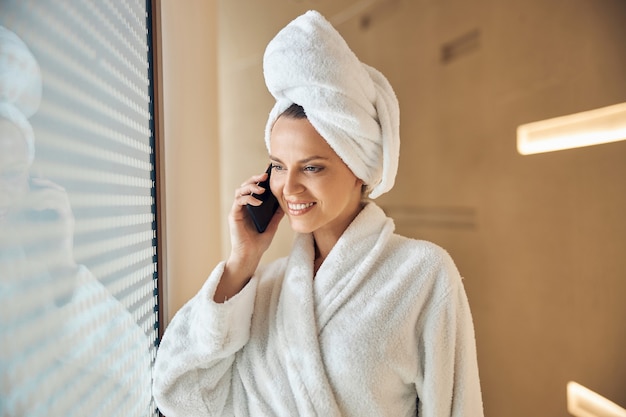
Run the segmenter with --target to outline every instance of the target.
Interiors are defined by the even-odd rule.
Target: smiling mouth
[[[300,214],[315,205],[316,204],[312,202],[310,203],[287,203],[287,207],[288,207],[290,213],[295,214]]]
[[[288,207],[293,210],[302,210],[312,206],[315,203],[300,203],[296,204],[288,203]]]

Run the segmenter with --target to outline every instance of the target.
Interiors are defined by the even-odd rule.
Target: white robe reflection
[[[41,92],[41,79],[36,61],[24,43],[12,32],[0,26],[0,417],[36,416],[150,416],[151,386],[150,340],[137,324],[128,310],[83,266],[75,263],[73,252],[74,219],[67,194],[62,187],[45,179],[31,177],[30,169],[34,156],[34,137],[28,119],[37,109]]]

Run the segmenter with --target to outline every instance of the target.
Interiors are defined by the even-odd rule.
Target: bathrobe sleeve
[[[448,284],[434,299],[428,317],[425,321],[419,343],[424,354],[422,358],[423,376],[416,385],[421,393],[418,405],[418,416],[437,417],[462,417],[466,416],[479,417],[483,416],[483,410],[476,351],[474,329],[468,301],[461,278],[451,259],[445,259],[437,280]]]
[[[176,313],[164,334],[158,350],[154,370],[153,394],[161,412],[168,417],[187,416],[221,416],[232,407],[231,383],[235,354],[248,342],[257,283],[257,279],[253,278],[236,296],[222,304],[215,303],[212,297],[223,273],[225,264],[221,262],[212,272],[199,292]]]

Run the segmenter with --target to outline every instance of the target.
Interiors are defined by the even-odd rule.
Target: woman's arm
[[[422,359],[423,374],[420,379],[421,391],[418,406],[419,415],[431,417],[483,417],[482,398],[479,377],[474,329],[469,305],[462,281],[451,259],[448,259],[436,280],[447,282],[451,285],[441,298],[434,300],[420,337],[421,350],[424,355]]]
[[[215,303],[213,299],[216,288],[223,274],[225,264],[221,263],[213,271],[198,294],[179,310],[166,330],[158,350],[154,370],[153,392],[157,404],[161,412],[169,417],[184,416],[221,416],[232,406],[228,404],[230,396],[232,371],[235,355],[248,341],[257,280],[253,277],[241,291],[224,303]]]
[[[284,215],[283,211],[279,208],[272,218],[264,233],[258,233],[245,207],[248,203],[258,207],[262,202],[255,198],[251,193],[261,194],[272,191],[259,186],[258,183],[267,179],[268,174],[264,173],[250,178],[236,190],[232,207],[228,217],[231,243],[231,251],[222,276],[214,295],[214,301],[221,304],[235,295],[246,285],[258,266],[263,254],[268,248],[278,228],[279,223]]]
[[[234,200],[228,217],[231,241],[231,252],[227,261],[219,264],[210,275],[198,294],[185,305],[175,316],[166,331],[159,347],[155,364],[153,389],[156,402],[162,412],[169,417],[184,416],[221,416],[233,405],[228,403],[230,397],[232,371],[236,353],[246,344],[250,336],[250,327],[257,282],[253,277],[263,254],[269,246],[284,214],[279,208],[264,233],[258,233],[252,222],[248,217],[247,204],[258,206],[262,202],[251,195],[270,191],[256,185],[267,178],[267,173],[249,177],[234,193]]]

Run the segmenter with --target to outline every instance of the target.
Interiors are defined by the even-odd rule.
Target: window
[[[135,0],[88,0],[82,1],[0,0],[0,347],[0,416],[158,416],[151,394],[151,370],[158,339],[158,313],[155,164],[150,35],[150,2]]]

